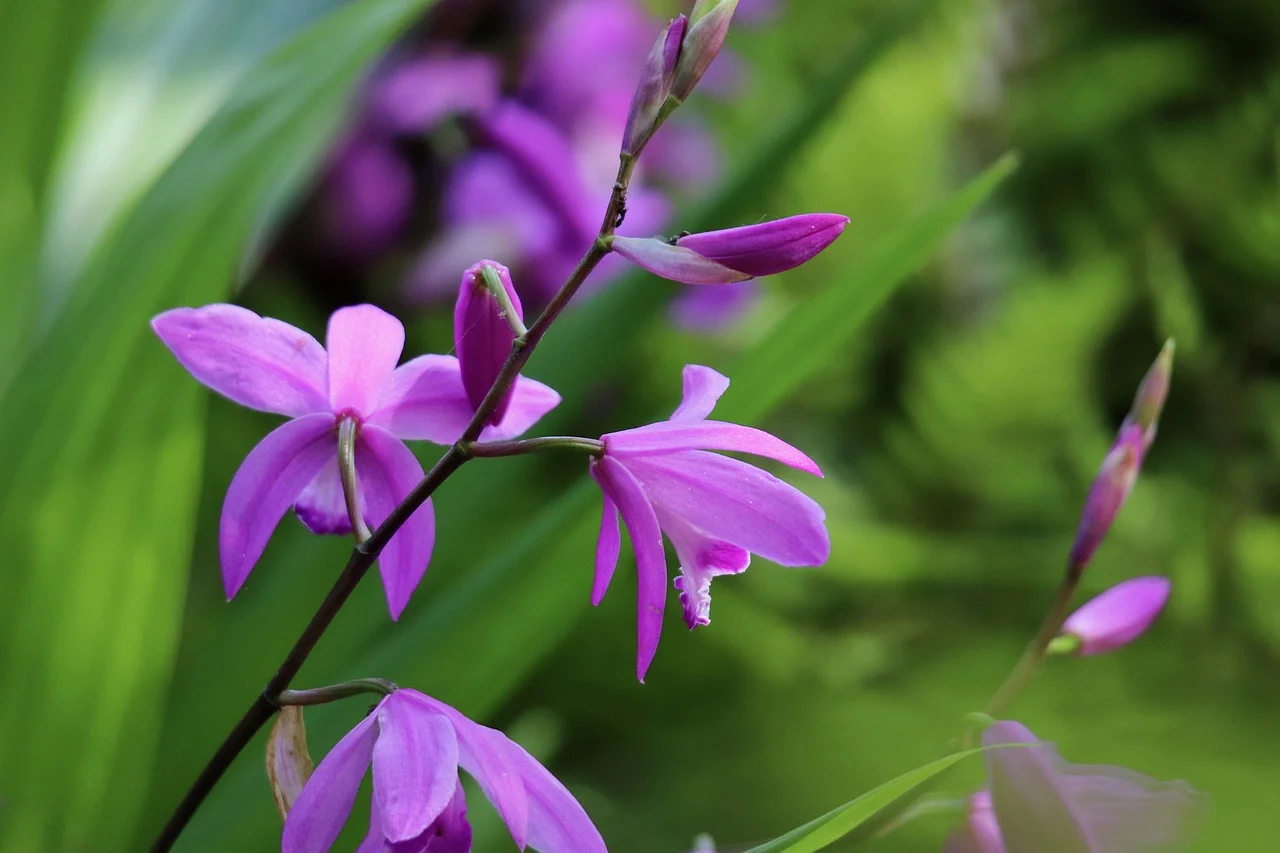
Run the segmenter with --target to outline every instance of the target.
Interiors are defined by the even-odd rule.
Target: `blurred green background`
[[[803,269],[770,279],[746,318],[717,332],[690,333],[669,322],[669,285],[633,274],[584,303],[553,332],[528,369],[566,397],[538,431],[595,434],[663,416],[677,401],[682,364],[709,363],[735,380],[722,415],[761,425],[810,452],[828,472],[825,481],[793,480],[827,507],[834,548],[827,567],[792,571],[765,563],[715,584],[714,624],[691,634],[672,613],[647,685],[636,684],[630,562],[600,609],[588,604],[598,503],[577,457],[481,461],[451,480],[436,498],[440,532],[430,571],[400,624],[390,624],[376,583],[360,589],[303,671],[299,686],[380,675],[435,695],[527,744],[575,791],[617,853],[686,851],[701,831],[731,851],[771,838],[941,753],[966,713],[982,706],[1031,636],[1052,594],[1090,481],[1143,373],[1167,335],[1179,341],[1170,401],[1138,487],[1084,581],[1089,593],[1139,573],[1173,577],[1171,606],[1147,637],[1113,656],[1053,663],[1013,711],[1073,761],[1125,765],[1160,778],[1184,778],[1214,798],[1197,851],[1273,850],[1280,836],[1280,735],[1275,720],[1280,634],[1280,10],[1273,1],[791,0],[770,23],[730,35],[746,83],[732,99],[690,101],[722,142],[727,167],[714,189],[682,200],[672,229],[722,227],[814,209],[846,212],[853,221],[836,246]],[[264,243],[310,184],[364,71],[432,5],[421,0],[3,0],[0,4],[0,761],[0,852],[143,850],[197,771],[279,662],[339,571],[350,543],[311,537],[287,518],[243,593],[225,603],[215,558],[217,514],[231,473],[274,421],[207,394],[175,365],[145,324],[163,308],[231,299],[319,334],[331,308],[381,291],[336,292],[286,268],[256,265]],[[194,820],[179,850],[267,851],[280,842],[258,738]],[[949,823],[927,818],[865,846],[871,851],[939,851]],[[363,712],[357,700],[307,711],[317,759]],[[446,316],[406,315],[412,354],[451,348]],[[480,797],[471,801],[479,851],[511,848]],[[944,780],[957,793],[978,783],[977,763]],[[1009,150],[1021,163],[977,178]]]

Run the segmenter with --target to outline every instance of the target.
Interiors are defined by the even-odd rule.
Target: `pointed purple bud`
[[[1145,632],[1165,606],[1171,591],[1171,582],[1165,577],[1148,576],[1130,579],[1106,591],[1085,604],[1065,621],[1062,633],[1078,641],[1077,654],[1085,656],[1108,652],[1128,644]]]
[[[1123,428],[1103,463],[1089,493],[1069,559],[1069,565],[1080,569],[1087,565],[1097,548],[1110,529],[1120,509],[1134,486],[1141,464],[1144,450],[1142,429],[1136,425],[1128,425]]]
[[[1142,380],[1124,425],[1136,424],[1143,430],[1144,452],[1149,449],[1155,437],[1159,418],[1169,390],[1175,347],[1174,339],[1168,339],[1156,360]]]
[[[454,314],[454,341],[463,385],[472,408],[479,407],[499,374],[511,350],[516,333],[507,311],[513,312],[516,319],[523,323],[523,311],[508,269],[494,261],[484,260],[469,268],[463,275]],[[500,423],[507,411],[514,389],[514,384],[495,408],[488,424]]]
[[[849,221],[847,216],[815,212],[759,224],[717,231],[683,235],[672,243],[660,239],[613,237],[612,247],[617,253],[659,276],[688,284],[724,284],[778,273],[800,266],[828,247],[842,232]]]
[[[690,16],[690,23],[681,48],[671,88],[670,95],[679,101],[686,100],[720,51],[728,31],[731,20],[738,4],[738,0],[697,0]]]
[[[681,46],[687,26],[687,20],[684,15],[678,15],[668,25],[656,42],[647,58],[629,109],[623,137],[622,152],[634,155],[638,153],[656,129],[655,122],[671,90]]]

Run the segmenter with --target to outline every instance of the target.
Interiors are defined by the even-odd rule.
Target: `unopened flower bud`
[[[667,27],[657,40],[647,58],[631,103],[623,136],[622,151],[632,154],[638,153],[655,130],[655,122],[670,93],[688,21],[684,15],[678,15]]]
[[[842,232],[850,219],[840,214],[815,213],[795,216],[759,224],[717,231],[683,235],[672,242],[654,238],[632,238],[616,236],[611,240],[613,250],[640,266],[662,277],[688,284],[724,284],[782,272],[800,266],[829,246]]]
[[[1088,495],[1075,541],[1068,562],[1074,568],[1082,568],[1087,564],[1112,525],[1116,516],[1135,484],[1144,453],[1143,434],[1140,427],[1136,424],[1124,426],[1104,461]]]
[[[680,101],[686,100],[720,51],[739,0],[698,0],[691,12],[688,29],[681,48],[670,92],[670,96]]]
[[[1125,425],[1135,424],[1142,429],[1143,435],[1144,451],[1150,448],[1156,434],[1159,418],[1169,390],[1175,347],[1174,339],[1168,339],[1156,360],[1142,380],[1129,413],[1125,421]]]
[[[302,707],[289,705],[282,708],[278,714],[269,735],[266,751],[266,770],[280,817],[285,819],[312,773],[314,766],[308,750]]]
[[[484,260],[472,266],[463,275],[454,314],[454,342],[464,388],[472,407],[478,409],[505,364],[515,338],[515,332],[509,312],[522,324],[523,311],[508,269],[495,261]],[[495,408],[488,422],[494,424],[500,423],[510,403],[513,389],[509,389]]]
[[[1076,654],[1086,656],[1107,652],[1128,644],[1145,632],[1166,605],[1171,589],[1171,582],[1165,577],[1148,576],[1130,579],[1106,591],[1085,604],[1065,621],[1062,632],[1063,638],[1075,638],[1079,644]]]

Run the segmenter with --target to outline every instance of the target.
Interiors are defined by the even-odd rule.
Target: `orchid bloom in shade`
[[[1171,583],[1167,578],[1151,576],[1133,578],[1109,589],[1085,604],[1067,619],[1063,626],[1062,636],[1075,640],[1077,653],[1086,656],[1107,652],[1128,644],[1145,632],[1164,608],[1171,591]]]
[[[518,848],[529,846],[541,853],[606,853],[605,843],[580,805],[563,785],[521,747],[500,732],[475,723],[451,707],[414,690],[399,689],[388,696],[331,750],[314,772],[294,804],[284,825],[282,853],[322,853],[331,849],[348,818],[364,776],[372,764],[373,788],[369,832],[357,853],[463,853],[470,850],[470,829],[465,816],[466,804],[458,776],[459,767],[471,775],[502,818]]]
[[[1179,849],[1189,837],[1204,797],[1184,782],[1161,783],[1127,769],[1100,765],[1073,765],[1062,760],[1052,745],[1041,742],[1020,722],[1002,721],[992,724],[983,735],[983,746],[1014,745],[985,751],[989,791],[972,798],[968,822],[950,836],[944,853],[1154,853]]]
[[[661,239],[614,236],[610,244],[613,251],[656,275],[687,284],[725,284],[775,274],[795,268],[810,260],[834,242],[849,222],[849,218],[838,214],[814,213],[790,217],[780,220],[718,231],[683,235],[670,242]]]
[[[341,482],[338,459],[338,430],[345,420],[355,425],[355,463],[361,512],[368,525],[380,525],[423,477],[423,468],[402,440],[425,440],[448,445],[460,438],[474,412],[463,385],[456,358],[427,354],[396,367],[404,345],[404,329],[397,319],[370,304],[338,309],[328,321],[327,349],[302,330],[233,305],[217,304],[198,308],[177,308],[154,317],[151,327],[196,380],[241,405],[291,418],[256,445],[234,476],[224,502],[220,525],[220,553],[224,585],[229,600],[239,591],[285,512],[292,506],[301,521],[314,533],[348,533],[352,530]],[[391,617],[397,619],[426,570],[436,535],[431,501],[425,501],[387,544],[378,559]],[[504,420],[483,430],[481,438],[497,440],[518,436],[559,403],[559,394],[541,383],[519,377]]]
[[[769,458],[821,477],[819,466],[798,450],[762,430],[706,419],[730,380],[706,366],[690,365],[685,367],[683,400],[669,420],[603,436],[604,454],[591,462],[591,474],[603,491],[604,507],[598,543],[593,603],[598,605],[607,590],[620,552],[619,514],[627,527],[636,558],[639,594],[637,676],[642,681],[658,645],[665,603],[667,573],[662,534],[670,538],[680,562],[680,576],[674,579],[689,628],[710,624],[710,585],[714,576],[744,572],[753,552],[784,566],[819,566],[829,557],[830,543],[822,507],[794,487],[745,462],[709,451],[745,452]]]

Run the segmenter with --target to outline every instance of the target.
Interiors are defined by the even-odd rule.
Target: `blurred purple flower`
[[[1164,608],[1171,591],[1171,583],[1167,578],[1151,576],[1133,578],[1114,586],[1085,604],[1065,621],[1062,631],[1063,636],[1072,636],[1080,642],[1078,654],[1085,656],[1108,652],[1128,644],[1145,632]]]
[[[449,115],[487,112],[497,104],[500,95],[501,69],[494,57],[471,53],[433,53],[410,58],[393,65],[373,86],[366,109],[378,127],[392,134],[416,134],[425,132],[433,125]]]
[[[1136,482],[1143,458],[1143,431],[1138,425],[1134,424],[1122,428],[1097,475],[1087,498],[1076,537],[1069,556],[1069,565],[1078,569],[1087,565],[1101,542],[1105,537]]]
[[[331,750],[314,772],[286,819],[282,843],[283,853],[323,853],[332,847],[348,818],[364,776],[372,764],[373,786],[369,832],[358,853],[456,853],[470,850],[471,831],[465,815],[465,803],[458,775],[460,768],[470,774],[499,813],[518,847],[530,846],[541,853],[605,853],[604,841],[572,794],[525,750],[500,732],[475,723],[451,707],[414,690],[400,689],[388,696]]]
[[[259,559],[280,519],[289,508],[315,533],[347,533],[351,530],[338,468],[338,428],[344,420],[354,421],[357,429],[355,456],[361,510],[370,526],[380,524],[423,477],[421,465],[402,440],[426,440],[448,445],[460,437],[474,411],[463,387],[458,361],[450,356],[426,355],[396,367],[404,345],[404,328],[396,318],[369,304],[339,309],[330,318],[325,348],[301,329],[230,304],[168,310],[153,319],[152,328],[179,361],[202,384],[243,406],[292,418],[269,434],[249,453],[230,483],[219,523],[222,578],[228,598],[234,597]],[[427,568],[435,538],[434,508],[427,500],[392,538],[378,560],[391,617],[397,619]],[[559,395],[543,384],[520,377],[506,419],[484,431],[488,439],[513,438],[526,430],[559,402]]]
[[[755,282],[741,282],[715,287],[700,287],[688,289],[680,293],[672,304],[672,316],[677,325],[689,331],[707,331],[726,326],[740,319],[751,309],[759,295],[758,286]]]
[[[1052,745],[1039,741],[1022,723],[1003,721],[992,724],[983,735],[983,746],[1016,745],[985,751],[989,796],[973,798],[969,820],[948,839],[945,853],[1151,853],[1176,849],[1185,844],[1204,797],[1182,782],[1161,783],[1127,769],[1098,765],[1073,765],[1062,760]]]
[[[454,315],[454,341],[463,384],[473,408],[478,410],[501,371],[512,348],[515,335],[498,302],[490,291],[482,275],[486,267],[491,268],[499,280],[516,315],[523,321],[523,311],[508,269],[493,261],[482,260],[463,273]],[[495,407],[487,423],[498,424],[503,420],[515,390],[513,385]]]
[[[628,529],[636,558],[639,591],[637,677],[642,681],[659,643],[666,593],[666,563],[662,540],[663,532],[671,540],[680,561],[681,575],[675,581],[689,628],[709,624],[710,584],[715,575],[740,573],[749,566],[751,552],[785,566],[821,565],[829,556],[830,542],[822,507],[794,487],[745,462],[708,451],[744,452],[773,459],[821,477],[819,466],[801,452],[764,431],[706,419],[729,384],[728,379],[710,368],[691,364],[684,369],[684,398],[669,420],[602,436],[605,454],[591,462],[591,474],[602,489],[604,502],[592,599],[597,605],[607,591],[620,551],[619,514]]]
[[[391,145],[371,135],[357,133],[338,149],[325,176],[320,201],[320,225],[326,246],[349,258],[363,260],[378,254],[395,243],[409,219],[413,205],[414,185],[412,172]]]
[[[717,231],[683,235],[672,242],[656,238],[615,237],[612,242],[612,250],[658,276],[689,284],[724,284],[779,273],[800,266],[828,247],[843,231],[849,220],[844,215],[816,213],[795,216],[770,222]]]

